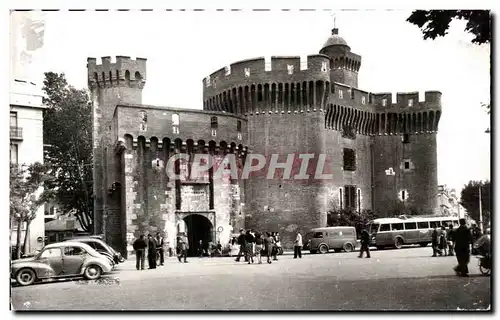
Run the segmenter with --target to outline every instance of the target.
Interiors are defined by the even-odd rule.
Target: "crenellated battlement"
[[[331,90],[334,101],[348,105],[352,105],[361,106],[365,105],[374,107],[374,112],[383,112],[388,111],[395,112],[400,111],[405,112],[409,112],[413,109],[417,110],[426,109],[441,109],[441,92],[437,91],[425,91],[425,98],[422,102],[419,92],[396,92],[396,101],[393,101],[393,96],[391,92],[378,93],[374,93],[362,90],[340,83],[334,82],[331,86]]]
[[[146,63],[147,59],[141,58],[133,59],[127,56],[116,56],[113,63],[112,57],[109,56],[105,57],[101,57],[101,64],[98,64],[96,58],[87,58],[88,82],[90,88],[98,87],[101,88],[118,86],[123,85],[142,89],[144,87],[146,80]]]
[[[330,64],[328,56],[317,54],[308,56],[304,59],[298,56],[272,56],[268,61],[263,57],[239,61],[220,69],[203,79],[204,95],[205,99],[213,96],[230,88],[247,84],[296,82],[311,81],[329,81],[330,73]]]
[[[442,93],[438,91],[425,91],[424,99],[422,102],[419,92],[396,92],[396,101],[393,101],[391,93],[373,93],[373,103],[378,111],[381,112],[387,110],[395,111],[395,109],[403,111],[409,111],[413,109],[417,110],[426,109],[441,109],[441,97]]]

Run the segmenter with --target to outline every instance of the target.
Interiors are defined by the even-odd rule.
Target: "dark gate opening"
[[[192,214],[183,219],[186,224],[188,241],[189,243],[188,256],[192,257],[194,256],[198,256],[198,250],[200,247],[200,239],[202,242],[202,249],[207,250],[209,242],[213,241],[212,236],[213,227],[211,222],[205,217],[201,215],[197,214]]]

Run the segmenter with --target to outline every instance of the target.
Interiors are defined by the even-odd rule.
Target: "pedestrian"
[[[435,226],[431,236],[432,245],[433,253],[432,257],[436,257],[438,252],[441,257],[442,253],[441,250],[439,248],[439,233],[437,227],[438,226]]]
[[[294,259],[299,258],[301,258],[301,252],[303,245],[302,236],[300,232],[301,231],[297,232],[296,238],[294,242]]]
[[[203,241],[201,240],[199,240],[198,247],[197,249],[199,258],[202,258],[204,253],[203,246]]]
[[[239,246],[239,251],[236,259],[234,260],[237,262],[239,262],[242,255],[245,256],[245,261],[247,261],[247,258],[245,253],[246,245],[246,240],[245,231],[244,229],[240,229],[240,234],[237,239],[237,242]]]
[[[278,250],[280,243],[279,233],[277,232],[273,232],[273,236],[274,242],[273,249],[272,253],[273,261],[278,261],[277,257],[278,253]]]
[[[449,229],[447,233],[448,252],[449,257],[450,256],[454,256],[454,252],[453,254],[454,249],[453,236],[454,229],[453,231],[453,226],[451,223],[449,226]]]
[[[361,233],[361,244],[360,253],[358,257],[361,258],[363,257],[364,252],[366,252],[366,257],[369,258],[370,258],[369,244],[370,240],[369,234],[367,230],[364,228]]]
[[[439,237],[439,241],[440,249],[444,252],[444,256],[447,256],[447,247],[448,249],[447,242],[447,235],[445,226],[443,225],[441,228],[440,236]]]
[[[272,253],[274,249],[274,238],[271,234],[270,232],[266,232],[265,247],[265,249],[267,257],[267,263],[270,264],[272,263],[271,259]]]
[[[148,261],[149,269],[155,269],[156,267],[156,249],[157,245],[155,240],[150,233],[149,235],[148,233]]]
[[[144,270],[145,258],[145,250],[147,246],[147,244],[144,238],[144,235],[140,235],[140,237],[134,241],[133,246],[134,251],[135,249],[136,257],[136,269],[139,270]]]
[[[261,258],[263,249],[264,249],[264,235],[258,232],[256,232],[255,247],[255,254],[258,260],[258,264],[262,264]]]
[[[160,265],[163,266],[164,264],[164,239],[161,237],[160,232],[157,232],[156,236],[157,248],[158,251],[160,256]]]
[[[254,263],[254,258],[253,260],[254,252],[253,248],[255,240],[255,239],[251,231],[252,230],[248,230],[246,234],[246,244],[245,253],[248,263],[249,264]]]
[[[187,263],[187,250],[189,249],[189,245],[186,237],[179,235],[177,238],[177,256],[180,263],[185,262],[183,263]]]
[[[454,270],[458,276],[468,277],[469,270],[468,269],[468,264],[470,260],[470,249],[473,242],[472,235],[471,231],[467,228],[465,219],[459,219],[460,226],[453,232],[453,240],[455,244],[455,248],[454,249],[458,264],[454,269]]]

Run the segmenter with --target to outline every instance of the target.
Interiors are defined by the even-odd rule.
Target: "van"
[[[356,231],[355,227],[343,226],[338,227],[312,228],[306,235],[304,249],[308,250],[312,253],[318,253],[325,254],[332,250],[336,252],[340,252],[343,250],[346,252],[351,252],[356,249],[357,239]]]

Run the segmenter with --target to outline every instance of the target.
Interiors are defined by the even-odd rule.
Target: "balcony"
[[[10,139],[13,140],[17,140],[22,141],[23,139],[23,133],[22,128],[14,126],[11,126],[10,129]]]

